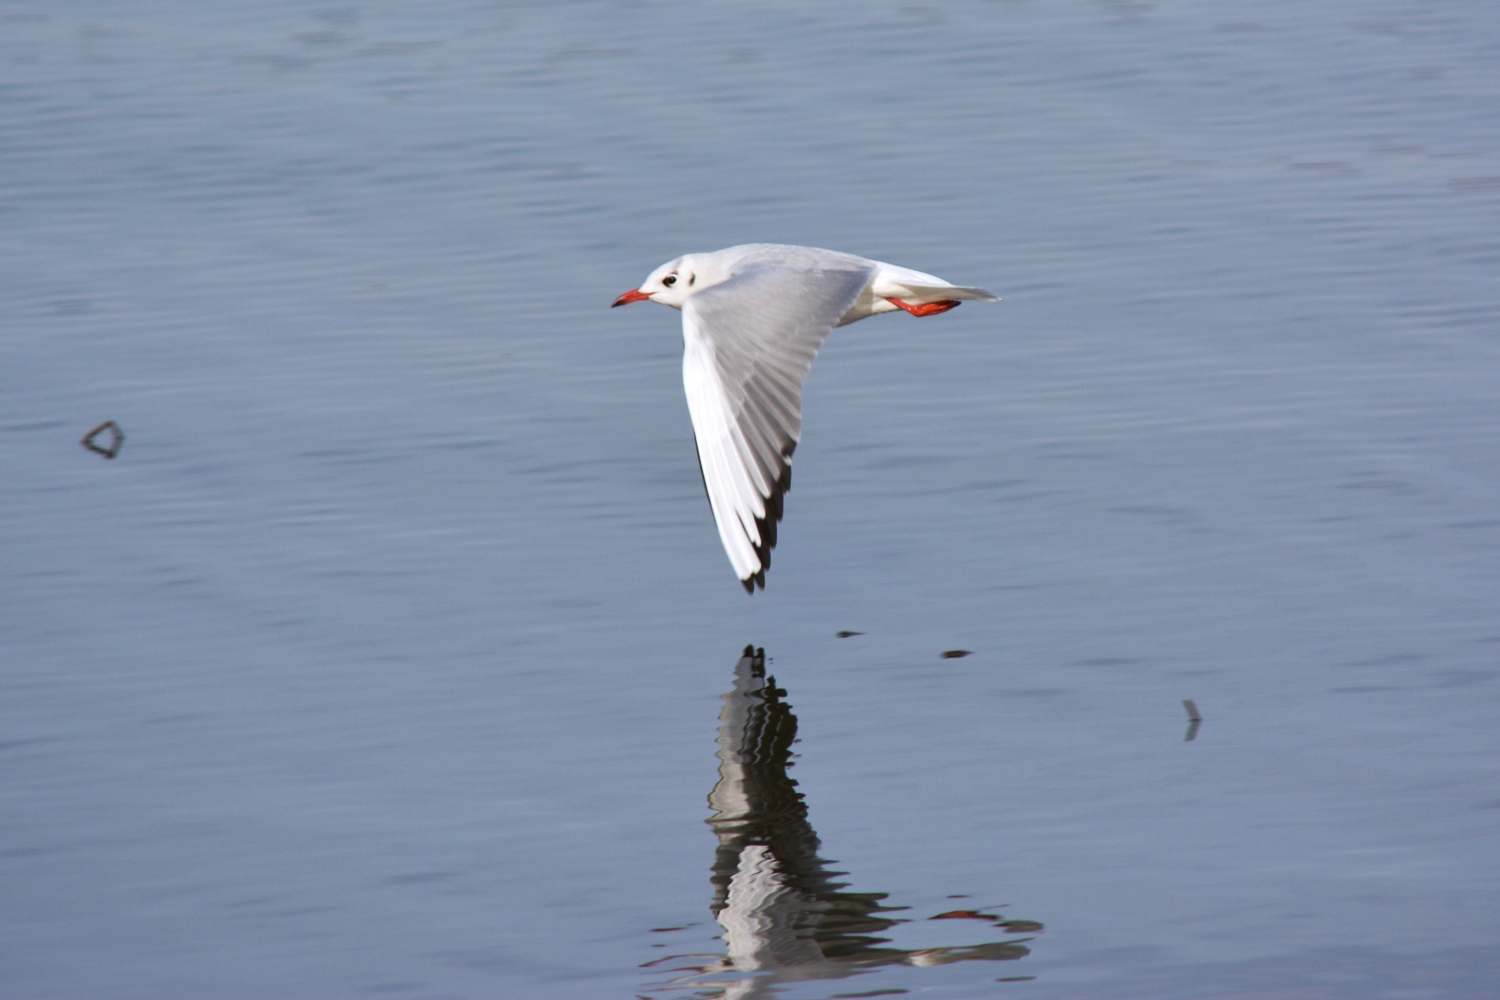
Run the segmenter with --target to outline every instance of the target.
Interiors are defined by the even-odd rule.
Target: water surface
[[[1500,789],[1495,776],[1500,685],[1500,392],[1500,12],[1481,2],[777,4],[264,3],[249,7],[160,2],[11,5],[0,13],[0,863],[0,994],[19,997],[847,996],[899,990],[954,997],[1485,997],[1500,979]],[[991,288],[1005,299],[927,319],[881,316],[835,332],[810,378],[794,484],[766,592],[746,598],[727,566],[702,495],[681,388],[677,314],[606,306],[670,256],[760,239],[835,247]],[[724,803],[727,691],[797,727],[751,783],[791,811],[745,836]],[[79,447],[84,432],[112,418],[127,436],[113,461]],[[764,648],[774,699],[746,688],[745,645]],[[1188,697],[1205,719],[1186,742]]]

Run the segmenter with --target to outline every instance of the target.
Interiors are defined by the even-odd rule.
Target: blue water
[[[1500,985],[1500,460],[1500,8],[1482,2],[774,4],[596,3],[20,3],[0,10],[0,996],[34,998],[836,997],[898,991],[953,998],[1480,998]],[[1005,298],[927,319],[884,315],[835,332],[809,378],[796,474],[766,591],[747,598],[727,565],[702,493],[681,386],[678,314],[608,303],[675,254],[761,240],[830,246],[986,287]],[[105,419],[126,433],[113,461],[77,443]],[[744,646],[763,647],[776,695],[748,680]],[[760,711],[801,742],[760,742]],[[1184,698],[1204,716],[1189,742]]]

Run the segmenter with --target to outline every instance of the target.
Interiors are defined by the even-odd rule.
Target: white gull
[[[648,299],[683,311],[684,382],[704,485],[727,556],[747,592],[763,585],[790,481],[791,458],[801,433],[801,399],[804,379],[830,330],[879,313],[902,310],[919,317],[946,312],[965,300],[994,301],[998,298],[984,289],[954,285],[932,275],[841,252],[792,245],[746,244],[708,253],[686,254],[656,268],[641,286],[618,297],[614,307]]]

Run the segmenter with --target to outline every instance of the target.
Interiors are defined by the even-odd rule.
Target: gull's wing
[[[722,541],[734,569],[748,591],[763,585],[782,510],[782,497],[789,488],[791,456],[800,437],[802,384],[824,339],[870,282],[875,266],[853,257],[829,261],[827,268],[751,266],[723,282],[690,296],[683,305],[684,381],[704,484]]]

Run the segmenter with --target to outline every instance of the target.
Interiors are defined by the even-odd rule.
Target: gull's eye
[[[662,283],[664,287],[672,287],[677,281],[677,276],[674,274],[670,274],[662,279]]]

